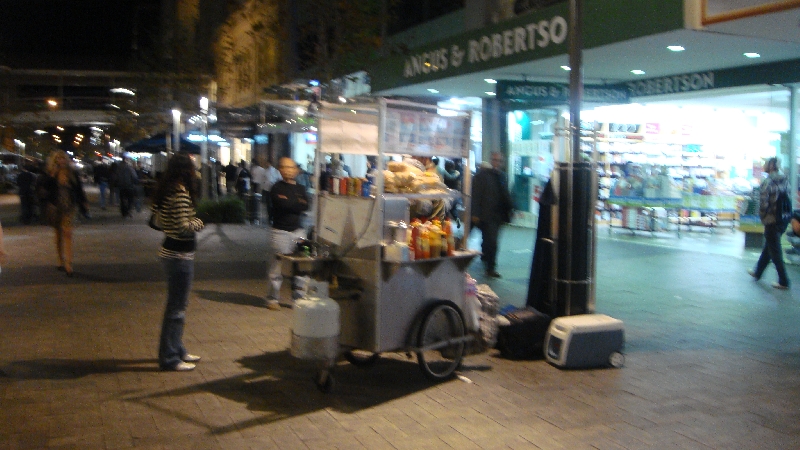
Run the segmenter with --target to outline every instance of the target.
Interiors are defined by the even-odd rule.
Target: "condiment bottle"
[[[419,241],[421,250],[421,259],[427,259],[431,257],[430,238],[430,233],[427,227],[423,227],[420,232],[420,237]]]
[[[449,218],[446,218],[443,224],[443,230],[445,234],[446,244],[446,256],[453,256],[455,249],[455,242],[454,237],[452,231],[452,223]]]
[[[429,237],[430,257],[435,258],[441,257],[441,241],[442,243],[441,235],[437,227],[432,226],[429,232]]]
[[[339,194],[342,195],[347,195],[348,179],[347,177],[343,177],[340,179],[340,183]]]
[[[418,219],[414,219],[411,223],[411,230],[409,244],[410,249],[410,253],[414,259],[421,259],[422,255],[420,246],[419,245],[420,231],[420,227],[421,223]]]

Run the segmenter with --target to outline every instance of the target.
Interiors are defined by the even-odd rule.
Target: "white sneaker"
[[[268,299],[266,303],[266,307],[270,310],[279,310],[282,308],[281,307],[277,299]]]
[[[195,364],[181,361],[169,370],[181,372],[194,370],[196,366]]]
[[[187,353],[182,359],[184,362],[189,363],[193,363],[197,362],[201,360],[201,356],[189,354]]]

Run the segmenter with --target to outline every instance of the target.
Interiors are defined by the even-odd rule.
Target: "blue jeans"
[[[102,181],[98,183],[99,191],[100,195],[99,196],[99,202],[101,209],[105,209],[106,207],[106,193],[108,189],[108,182]]]
[[[183,344],[182,339],[185,322],[186,310],[194,272],[194,261],[170,258],[161,258],[167,276],[168,294],[162,325],[159,347],[159,366],[163,369],[169,369],[174,367],[186,356],[187,352]]]
[[[783,286],[789,286],[789,282],[784,263],[781,242],[781,238],[783,231],[776,224],[765,225],[764,230],[765,245],[754,270],[756,279],[759,279],[770,262],[774,264],[778,274],[779,284]]]

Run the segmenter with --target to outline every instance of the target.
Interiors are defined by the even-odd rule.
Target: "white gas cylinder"
[[[293,309],[291,354],[297,358],[322,360],[336,358],[338,351],[338,340],[340,332],[340,308],[336,301],[328,297],[328,283],[311,281],[308,288],[307,296],[295,301]]]

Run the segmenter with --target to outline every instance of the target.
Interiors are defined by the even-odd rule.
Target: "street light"
[[[209,179],[210,177],[208,159],[208,115],[209,101],[207,97],[201,97],[199,102],[202,117],[201,119],[201,123],[203,138],[201,142],[201,153],[200,157],[201,161],[201,199],[207,199],[209,195]]]
[[[177,109],[172,109],[173,123],[173,152],[178,153],[180,150],[180,123],[181,111]]]

